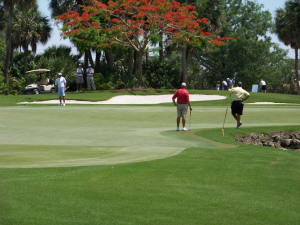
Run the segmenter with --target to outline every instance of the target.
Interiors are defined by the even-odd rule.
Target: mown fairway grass
[[[65,107],[30,105],[12,106],[18,97],[0,96],[6,103],[1,102],[0,116],[0,224],[236,224],[299,224],[300,189],[300,152],[278,150],[266,147],[242,145],[232,140],[233,136],[254,132],[267,132],[273,130],[299,130],[299,105],[269,106],[260,106],[246,105],[243,118],[243,127],[237,131],[229,110],[225,126],[225,136],[220,135],[226,108],[227,100],[194,103],[191,126],[192,132],[175,132],[175,108],[169,104],[163,104],[152,106],[83,106],[69,105]],[[269,94],[271,100],[267,100],[264,94],[257,93],[251,97],[268,101],[276,101],[274,95]],[[280,95],[281,100],[299,103],[299,97]],[[93,93],[93,100],[99,100],[101,93]],[[47,98],[51,95],[39,95],[32,98]],[[84,99],[89,94],[85,93],[76,99]],[[76,96],[76,92],[68,95]]]

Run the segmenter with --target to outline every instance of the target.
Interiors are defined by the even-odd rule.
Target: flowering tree
[[[161,40],[162,35],[168,35],[168,45],[176,42],[194,46],[199,49],[203,49],[212,44],[218,45],[222,45],[224,41],[230,39],[217,37],[215,33],[204,32],[210,24],[206,18],[198,19],[196,14],[195,7],[190,5],[182,6],[179,2],[164,0],[124,0],[110,1],[106,4],[96,0],[90,0],[90,6],[82,6],[84,14],[80,15],[72,10],[57,17],[59,23],[63,22],[62,35],[76,40],[79,45],[100,48],[111,47],[115,45],[120,45],[135,49],[138,53],[139,86],[142,87],[142,56],[144,52],[148,47],[150,43],[156,43]]]

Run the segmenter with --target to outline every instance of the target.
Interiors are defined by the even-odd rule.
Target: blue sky
[[[55,45],[59,45],[63,44],[65,45],[72,46],[72,45],[68,40],[64,40],[60,37],[60,33],[57,27],[53,25],[52,38],[50,39],[46,45],[41,45],[40,43],[37,47],[37,54],[42,53],[45,48]],[[274,18],[275,13],[276,8],[283,8],[284,6],[285,0],[256,0],[257,3],[265,5],[264,6],[263,10],[267,10],[271,12]],[[49,0],[38,0],[39,10],[44,14],[42,15],[47,16],[50,18],[50,12],[48,8],[49,2]],[[277,35],[269,35],[272,37],[272,41],[279,44],[281,48],[288,50],[289,50],[289,54],[287,55],[291,58],[294,58],[295,54],[295,51],[287,46],[280,42],[276,36]],[[74,47],[73,54],[77,53],[76,49]],[[51,23],[54,24],[55,21],[52,20]]]

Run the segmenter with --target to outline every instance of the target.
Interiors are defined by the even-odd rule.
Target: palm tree
[[[28,49],[30,45],[34,54],[36,53],[36,51],[38,42],[45,44],[49,40],[51,31],[52,30],[51,26],[47,17],[42,16],[38,10],[37,6],[36,6],[26,11],[25,11],[18,7],[16,12],[13,17],[13,27],[14,47],[22,46],[25,55],[24,62],[24,71],[27,71]]]
[[[6,25],[6,17],[7,17],[5,12],[3,3],[1,4],[0,5],[0,31],[3,31],[5,29]]]
[[[295,74],[297,86],[297,94],[300,95],[299,86],[298,63],[298,51],[300,47],[300,1],[298,0],[290,0],[285,3],[285,7],[284,9],[280,8],[276,10],[275,23],[275,32],[277,35],[280,41],[284,43],[287,46],[289,46],[295,50]]]
[[[7,89],[5,94],[8,95],[9,95],[9,77],[8,75],[9,65],[11,54],[11,44],[12,24],[12,19],[14,11],[14,9],[17,4],[22,5],[25,10],[27,10],[34,5],[36,5],[36,0],[0,0],[0,3],[3,4],[5,9],[8,13],[7,35],[6,48],[6,56],[4,74],[6,83],[6,87]]]
[[[85,0],[50,0],[49,7],[49,8],[51,12],[51,16],[54,20],[56,16],[61,15],[71,10],[74,11],[78,12],[80,15],[82,12],[82,11],[80,7],[81,5],[85,5],[89,2]],[[84,65],[86,65],[87,67],[88,61],[88,59],[94,68],[94,64],[91,55],[91,51],[90,49],[86,49],[83,51],[79,51],[85,53],[85,61]],[[76,47],[76,41],[75,43],[72,39],[71,41]]]

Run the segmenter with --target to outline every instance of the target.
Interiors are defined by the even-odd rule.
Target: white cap
[[[182,87],[186,87],[186,83],[183,82],[181,85]]]
[[[87,65],[90,66],[91,66],[91,64]]]
[[[58,76],[62,76],[62,72],[61,74],[59,71]]]

